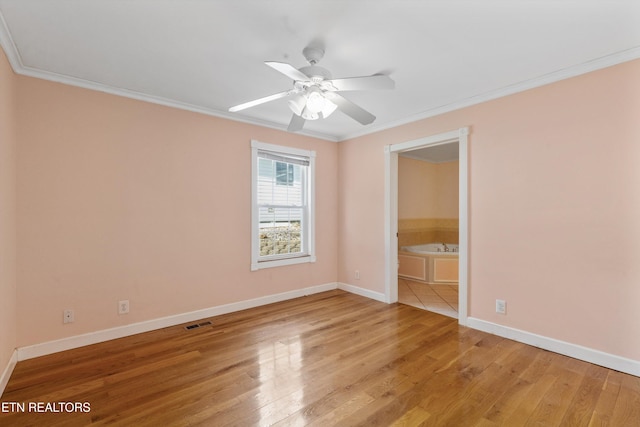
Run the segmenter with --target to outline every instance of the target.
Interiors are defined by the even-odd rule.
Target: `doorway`
[[[398,153],[398,302],[457,319],[459,294],[458,290],[459,192],[459,145],[456,141]]]
[[[467,323],[468,267],[468,148],[468,138],[469,128],[465,127],[456,130],[415,140],[385,146],[385,268],[386,272],[385,285],[385,297],[388,303],[398,302],[398,158],[400,154],[448,144],[457,143],[459,154],[458,181],[459,188],[458,195],[458,295],[458,323],[463,325]]]

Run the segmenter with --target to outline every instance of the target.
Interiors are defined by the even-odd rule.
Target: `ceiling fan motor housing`
[[[299,70],[310,78],[312,82],[317,83],[322,81],[331,79],[331,73],[326,69],[322,67],[315,65],[312,65],[300,68]]]

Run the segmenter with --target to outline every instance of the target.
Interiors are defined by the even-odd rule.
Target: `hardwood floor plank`
[[[531,415],[538,406],[544,396],[555,384],[557,379],[554,375],[544,374],[535,381],[525,394],[521,400],[512,402],[508,407],[504,401],[504,407],[509,408],[513,406],[517,406],[514,409],[510,410],[511,414],[505,418],[503,425],[508,426],[523,426],[527,421],[531,419]]]
[[[587,426],[592,418],[597,403],[607,376],[607,369],[594,365],[590,365],[574,397],[566,411],[561,423],[567,425],[578,425]]]
[[[554,360],[555,354],[549,351],[540,349],[530,346],[526,346],[523,351],[533,354],[534,359],[520,376],[521,379],[530,383],[534,383],[540,377],[545,374]]]
[[[606,379],[604,383],[597,403],[595,407],[590,421],[588,426],[607,426],[611,425],[611,419],[621,387],[622,373],[608,370]]]
[[[502,425],[484,418],[482,418],[473,424],[473,427],[496,427]]]
[[[563,373],[555,374],[556,380],[553,387],[549,389],[531,415],[525,426],[533,426],[542,424],[551,425],[560,425],[569,405],[572,401],[581,383],[581,378],[579,374],[568,370],[563,370]]]
[[[640,426],[640,378],[622,374],[620,385],[620,391],[611,419],[611,425],[632,426]]]
[[[91,412],[43,413],[11,411],[0,413],[0,425],[95,426],[105,425],[142,426],[242,426],[265,425],[288,426],[365,426],[448,426],[597,425],[640,426],[640,379],[458,325],[454,319],[400,304],[389,305],[337,290],[205,319],[213,323],[188,331],[180,325],[17,363],[1,402],[89,402]]]
[[[405,413],[398,419],[391,424],[392,427],[413,427],[417,426],[424,425],[425,421],[432,415],[426,411],[418,406],[415,406]]]
[[[519,343],[514,343],[516,344],[511,351],[507,351],[495,361],[504,368],[508,369],[511,376],[515,376],[518,378],[511,378],[510,384],[498,384],[494,389],[494,393],[498,394],[499,398],[489,408],[484,414],[484,420],[496,423],[504,423],[507,418],[516,410],[518,402],[524,399],[531,390],[533,385],[529,380],[525,379],[533,366],[541,366],[536,364],[542,354],[539,349]],[[513,343],[509,340],[505,340],[506,343]]]
[[[345,425],[345,419],[349,416],[363,407],[371,403],[375,399],[365,393],[354,394],[350,394],[352,397],[340,404],[335,409],[325,413],[311,421],[308,425],[319,427],[330,425]]]
[[[489,421],[498,425],[505,424],[507,419],[514,413],[517,408],[520,401],[524,400],[531,391],[533,384],[520,378],[508,387],[500,387],[497,392],[501,394],[499,399],[483,414],[483,420]]]

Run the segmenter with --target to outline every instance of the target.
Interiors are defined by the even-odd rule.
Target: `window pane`
[[[276,166],[276,181],[278,185],[290,185],[289,178],[288,170],[288,166],[294,166],[283,162],[275,162]]]
[[[303,206],[303,171],[307,166],[274,161],[269,159],[258,158],[258,197],[257,204],[262,205]]]
[[[264,175],[259,176],[258,185],[258,205],[264,205],[297,206],[299,207],[303,205],[303,182],[302,178],[303,174],[302,169],[307,166],[303,166],[261,159],[272,164],[271,168],[263,167]],[[268,176],[268,171],[271,171],[272,175]],[[275,170],[275,178],[273,173]]]
[[[263,207],[259,209],[259,226],[260,256],[302,253],[301,230],[302,208],[267,208]]]
[[[272,180],[273,176],[273,161],[268,159],[258,158],[258,167],[259,177],[262,178],[267,178],[268,180]]]
[[[259,205],[264,204],[273,204],[273,192],[275,172],[274,169],[274,162],[271,160],[258,158],[258,165],[257,202]]]

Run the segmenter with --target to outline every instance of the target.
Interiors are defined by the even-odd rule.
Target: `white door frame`
[[[468,307],[468,149],[468,141],[469,127],[464,127],[453,131],[405,142],[385,146],[385,299],[387,303],[394,303],[398,301],[398,283],[397,279],[398,247],[398,153],[426,147],[458,142],[459,146],[459,301],[458,320],[461,325],[467,325]]]

